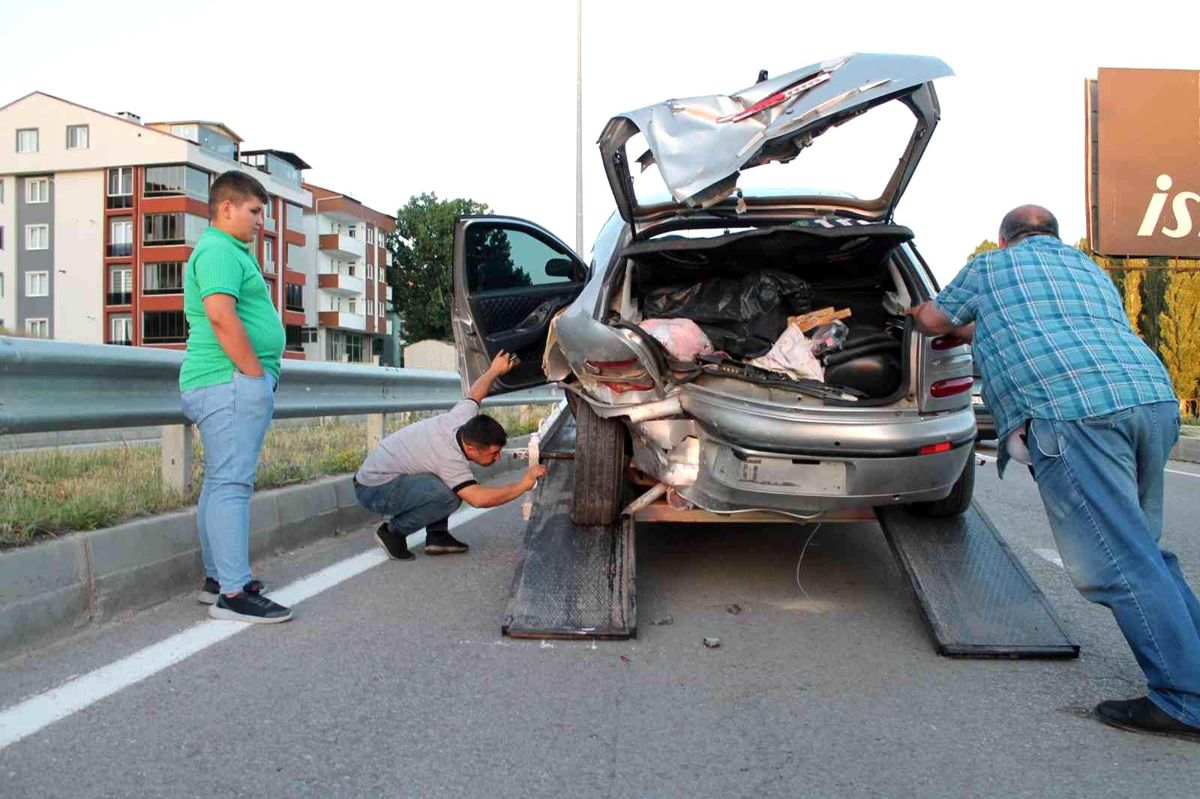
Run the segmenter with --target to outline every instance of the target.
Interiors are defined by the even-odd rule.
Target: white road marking
[[[1051,563],[1052,563],[1060,568],[1065,568],[1060,556],[1056,550],[1052,549],[1034,549],[1034,553]]]
[[[1193,478],[1200,478],[1200,473],[1177,470],[1175,469],[1167,468],[1163,471],[1167,473],[1190,477]],[[986,455],[976,452],[976,456],[989,462],[996,462],[997,458],[993,456]]]
[[[135,684],[217,643],[254,626],[237,621],[207,620],[103,667],[0,711],[0,750],[123,689]],[[377,547],[334,564],[267,595],[284,605],[297,604],[388,560],[387,554]],[[470,507],[452,514],[451,519],[462,524],[490,510]],[[406,540],[410,549],[425,543],[425,529],[408,536]]]

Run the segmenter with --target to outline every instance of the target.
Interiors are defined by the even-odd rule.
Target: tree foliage
[[[388,247],[393,257],[393,264],[387,271],[388,282],[393,288],[393,308],[401,318],[404,338],[410,342],[429,338],[448,341],[452,339],[450,319],[450,306],[452,295],[452,260],[453,232],[457,217],[464,215],[485,214],[490,212],[486,204],[469,199],[440,200],[433,192],[413,196],[396,214],[397,232],[389,238]]]
[[[969,256],[968,260],[988,251],[999,249],[999,244],[991,240],[985,239],[979,244]]]
[[[1176,267],[1176,263],[1171,264],[1177,268],[1167,273],[1167,284],[1165,290],[1165,309],[1159,314],[1158,327],[1160,338],[1160,352],[1178,397],[1182,400],[1194,399],[1198,394],[1197,385],[1200,380],[1200,270],[1193,268],[1185,271]]]

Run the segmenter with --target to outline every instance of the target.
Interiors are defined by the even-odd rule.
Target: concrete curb
[[[1200,438],[1186,437],[1182,437],[1170,455],[1172,460],[1195,463],[1200,463]]]
[[[72,534],[60,539],[0,553],[0,660],[64,636],[93,623],[111,620],[116,614],[148,608],[183,592],[198,590],[204,576],[196,529],[196,509],[191,509],[131,521],[114,527]],[[358,506],[350,473],[305,484],[258,492],[252,497],[250,512],[250,544],[252,561],[301,547],[325,537],[343,534],[381,518]],[[507,456],[490,468],[473,467],[480,482],[524,467],[524,461]],[[526,438],[511,441],[509,447],[523,447]]]

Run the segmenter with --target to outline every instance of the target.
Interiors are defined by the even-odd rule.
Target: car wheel
[[[955,483],[950,494],[945,498],[939,501],[915,503],[911,506],[914,512],[931,517],[947,517],[960,515],[968,509],[972,501],[975,478],[976,460],[973,450],[958,479]]]
[[[617,518],[621,509],[622,481],[625,469],[625,428],[620,421],[598,417],[588,402],[580,400],[573,409],[576,421],[576,436],[573,510],[572,519],[575,524],[583,526],[612,524]]]

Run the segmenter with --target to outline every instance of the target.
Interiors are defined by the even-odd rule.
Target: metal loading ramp
[[[525,536],[521,561],[514,578],[513,591],[502,626],[503,635],[521,638],[593,638],[624,639],[636,637],[636,611],[634,591],[634,523],[631,518],[606,527],[576,527],[569,518],[574,484],[574,462],[563,459],[549,463],[547,474],[537,492]]]
[[[876,508],[878,520],[904,574],[908,577],[940,654],[951,657],[1032,658],[1073,658],[1079,655],[1079,646],[1071,642],[1045,596],[999,535],[994,525],[975,503],[961,517],[933,518],[914,515],[903,507]]]

